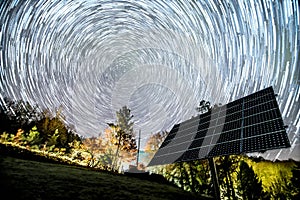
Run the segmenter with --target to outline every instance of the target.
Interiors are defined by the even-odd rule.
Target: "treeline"
[[[72,129],[64,123],[64,117],[61,113],[61,109],[57,109],[57,113],[53,116],[49,110],[42,110],[37,106],[31,106],[28,102],[18,101],[13,101],[5,98],[0,109],[0,120],[1,124],[0,131],[0,142],[8,147],[12,150],[16,151],[18,146],[20,152],[24,153],[24,149],[32,151],[32,152],[49,158],[49,154],[54,159],[60,158],[60,160],[64,160],[69,163],[71,161],[78,164],[90,167],[97,168],[118,172],[124,171],[124,166],[129,164],[136,159],[137,148],[135,136],[133,129],[132,115],[126,106],[116,112],[117,117],[116,122],[109,123],[107,129],[97,137],[86,138],[78,136]]]
[[[64,123],[64,118],[61,114],[61,109],[58,109],[55,115],[52,115],[50,111],[46,110],[42,110],[37,106],[33,106],[26,102],[20,100],[18,101],[13,101],[7,98],[5,98],[0,107],[0,120],[1,124],[0,129],[0,140],[1,146],[0,150],[2,153],[14,155],[20,154],[27,158],[31,157],[40,160],[45,160],[63,162],[73,164],[86,165],[82,158],[80,150],[78,150],[82,145],[82,138],[73,130]]]
[[[1,122],[0,133],[3,133],[0,140],[8,141],[12,141],[24,146],[29,146],[32,148],[47,148],[50,152],[56,148],[65,149],[66,152],[69,152],[72,147],[71,143],[75,141],[81,141],[81,137],[78,135],[69,127],[63,122],[63,117],[61,114],[61,109],[58,109],[54,117],[50,112],[46,110],[42,111],[36,106],[31,106],[28,102],[18,101],[13,101],[6,98],[4,100],[4,105],[0,109],[0,118]]]

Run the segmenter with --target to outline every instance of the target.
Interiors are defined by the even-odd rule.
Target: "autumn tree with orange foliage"
[[[168,133],[166,131],[162,132],[159,132],[151,135],[148,140],[144,148],[145,153],[146,153],[149,160],[150,163],[150,161],[153,157],[156,152],[159,148],[162,143],[166,137]]]

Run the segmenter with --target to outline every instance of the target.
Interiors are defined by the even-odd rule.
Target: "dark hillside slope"
[[[94,171],[80,167],[49,163],[40,162],[9,157],[0,155],[0,197],[2,200],[6,199],[43,200],[48,200],[53,199],[57,200],[80,199],[84,200],[101,199],[187,199],[208,199],[203,197],[197,197],[190,193],[181,190],[173,186],[126,176]]]

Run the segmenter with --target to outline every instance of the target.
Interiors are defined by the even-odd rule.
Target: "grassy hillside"
[[[95,199],[209,199],[202,197],[197,197],[192,194],[170,185],[153,182],[123,175],[112,174],[104,172],[94,171],[85,168],[60,164],[47,163],[21,159],[0,155],[0,191],[1,199],[27,199],[34,200],[38,199],[47,200],[53,199],[57,200],[61,199],[65,200],[70,199],[84,199],[88,200]]]

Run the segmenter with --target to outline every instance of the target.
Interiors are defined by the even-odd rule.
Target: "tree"
[[[157,167],[155,168],[160,168],[160,170],[156,169],[156,173],[163,175],[168,181],[173,183],[179,187],[187,191],[193,192],[194,193],[210,195],[212,195],[210,174],[208,162],[205,160],[194,160],[196,161],[183,162],[175,163]]]
[[[77,140],[79,141],[81,140],[79,136],[75,134],[66,126],[64,122],[64,118],[61,114],[61,109],[58,109],[55,116],[53,117],[48,110],[44,111],[43,116],[36,124],[37,127],[40,132],[40,136],[42,140],[41,142],[48,145],[48,146],[52,146],[54,145],[57,147],[62,148],[66,148],[67,151],[71,150],[70,149],[69,142],[70,144],[73,140]]]
[[[211,192],[210,188],[209,169],[208,163],[206,161],[194,160],[196,161],[183,162],[171,164],[163,166],[157,166],[151,167],[151,171],[163,175],[168,181],[172,182],[185,190],[190,191],[194,193],[206,194],[210,194]],[[149,138],[145,146],[145,151],[148,155],[149,161],[150,161],[161,145],[165,139],[168,134],[166,131],[152,134]]]
[[[120,168],[121,163],[126,162],[124,163],[129,163],[134,160],[136,155],[137,149],[136,141],[133,129],[134,122],[131,121],[133,117],[130,110],[127,106],[123,106],[120,110],[116,112],[117,122],[116,124],[112,123],[108,123],[109,126],[111,130],[112,137],[110,138],[112,143],[117,146],[113,167],[115,165]]]
[[[193,160],[195,161],[191,161],[187,162],[187,166],[188,168],[187,172],[189,172],[188,175],[188,180],[189,185],[188,186],[190,190],[190,191],[201,194],[211,195],[212,193],[212,188],[210,187],[212,183],[211,184],[210,173],[209,165],[207,161],[208,160]]]
[[[0,108],[0,115],[1,125],[0,129],[1,133],[4,131],[14,134],[16,134],[18,129],[21,129],[27,132],[31,129],[34,125],[42,116],[42,115],[38,107],[39,106],[32,106],[28,103],[30,102],[25,102],[21,100],[17,101],[13,101],[8,98],[4,98],[4,101]]]
[[[201,100],[198,107],[196,109],[199,113],[200,111],[200,114],[207,112],[211,110],[211,105],[209,101]]]
[[[133,117],[133,115],[131,115],[131,111],[127,106],[123,106],[120,110],[116,112],[117,122],[117,126],[119,126],[120,130],[124,131],[126,135],[130,135],[134,136],[133,128],[134,122],[131,121]]]
[[[90,155],[88,166],[91,167],[97,167],[97,165],[101,162],[107,162],[102,159],[104,158],[103,155],[104,153],[102,143],[102,138],[100,137],[90,137],[92,138],[87,138],[83,139],[83,145],[85,146],[86,150]],[[109,163],[104,163],[107,164]]]
[[[153,134],[149,137],[144,148],[144,150],[146,154],[148,161],[149,162],[150,162],[154,155],[156,153],[163,142],[168,134],[168,132],[166,131],[162,132],[161,132]],[[165,167],[163,166],[153,166],[149,168],[152,172],[153,173],[159,174],[163,174],[165,169]]]
[[[282,171],[280,171],[278,176],[276,177],[277,178],[272,180],[271,185],[269,188],[270,193],[269,194],[272,199],[284,200],[287,199],[293,199],[294,197],[293,193],[297,192],[296,191],[296,189],[293,185],[292,181],[295,180],[296,177],[292,177],[290,181],[290,177]],[[295,198],[298,199],[300,198]]]
[[[297,200],[295,199],[300,199],[300,162],[297,162],[296,165],[292,171],[293,176],[292,176],[291,180],[291,184],[293,188],[294,194],[292,198],[292,199]]]
[[[238,185],[237,186],[238,190],[238,194],[241,196],[243,200],[253,200],[262,199],[264,198],[264,194],[262,186],[262,182],[258,178],[254,171],[246,162],[242,160],[240,163],[239,170],[237,174],[237,181]]]
[[[118,150],[117,150],[119,142],[118,142],[120,138],[117,138],[115,132],[116,130],[113,125],[115,124],[111,123],[109,124],[108,124],[110,128],[105,129],[104,133],[105,134],[101,135],[101,139],[102,147],[98,147],[101,148],[103,153],[99,158],[101,164],[106,166],[109,168],[113,168],[113,163],[118,163],[119,158],[116,157],[117,153],[118,155]]]
[[[36,126],[34,126],[29,132],[29,133],[26,139],[28,144],[32,146],[36,146],[38,149],[38,145],[40,145],[41,139],[39,135],[41,134],[38,131]]]
[[[252,157],[247,159],[247,163],[252,166],[254,171],[262,182],[263,188],[266,194],[271,199],[293,199],[297,192],[297,190],[293,181],[297,180],[297,176],[293,170],[296,166],[297,162],[292,160],[286,161],[278,161],[280,160],[274,161],[266,160],[262,157],[256,158]],[[299,182],[298,187],[299,189]],[[295,198],[298,199],[300,198]]]
[[[168,134],[169,133],[165,131],[163,132],[159,132],[151,135],[147,141],[145,146],[144,149],[145,153],[147,153],[147,157],[149,160],[150,161],[165,139]]]
[[[21,100],[17,101],[13,101],[7,98],[4,98],[4,101],[0,107],[0,120],[1,124],[0,129],[1,133],[5,132],[9,134],[13,134],[14,141],[20,144],[26,141],[26,137],[31,134],[32,137],[32,127],[36,127],[39,132],[39,140],[41,144],[48,143],[48,146],[52,141],[52,144],[55,140],[55,146],[61,148],[65,148],[69,152],[70,148],[68,144],[74,140],[80,140],[80,137],[73,132],[64,122],[64,118],[61,114],[61,106],[57,111],[56,115],[53,118],[48,109],[42,112],[37,105],[32,106],[27,102]],[[60,134],[56,134],[57,131]],[[51,142],[49,143],[49,139]],[[57,138],[54,140],[52,139]]]
[[[49,135],[49,137],[47,141],[47,145],[53,148],[54,148],[54,147],[57,143],[57,139],[59,136],[59,131],[57,128],[54,132],[54,134]]]
[[[237,171],[240,158],[238,156],[234,156],[232,155],[230,156],[221,156],[216,158],[216,164],[217,162],[216,168],[217,166],[219,184],[222,191],[221,196],[222,194],[223,198],[233,199],[237,199],[235,192],[234,184],[233,175]]]

